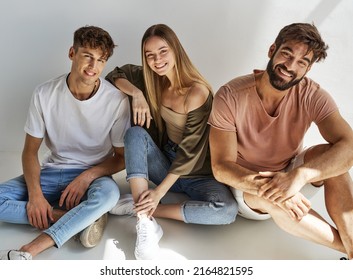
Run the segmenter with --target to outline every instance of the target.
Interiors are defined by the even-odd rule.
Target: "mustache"
[[[282,64],[278,64],[276,67],[280,68],[285,71],[289,73],[291,76],[295,78],[296,76],[294,72],[293,71],[289,71],[286,66]]]

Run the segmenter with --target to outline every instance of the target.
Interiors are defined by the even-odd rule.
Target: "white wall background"
[[[233,77],[249,73],[254,68],[264,68],[267,63],[267,50],[282,26],[295,22],[314,22],[330,47],[327,60],[315,65],[309,75],[318,82],[332,94],[339,106],[342,114],[353,125],[352,95],[353,83],[352,75],[353,63],[353,0],[347,0],[169,0],[56,0],[0,0],[0,68],[0,152],[22,151],[24,135],[23,128],[26,117],[28,104],[33,90],[36,85],[61,74],[69,71],[70,62],[67,56],[74,30],[84,25],[97,25],[109,31],[118,46],[108,64],[104,75],[115,66],[127,63],[140,63],[140,40],[145,30],[151,25],[157,23],[165,23],[174,29],[195,64],[216,90]],[[309,141],[321,141],[313,131],[313,136]]]

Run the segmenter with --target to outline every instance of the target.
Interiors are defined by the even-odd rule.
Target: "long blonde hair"
[[[160,131],[163,129],[163,123],[160,115],[161,95],[164,89],[169,86],[169,79],[165,76],[160,76],[151,69],[147,63],[145,52],[145,44],[148,39],[153,36],[159,37],[166,42],[175,55],[175,73],[176,79],[175,83],[179,94],[184,94],[183,89],[190,86],[196,82],[205,85],[211,93],[213,89],[192,63],[175,33],[171,28],[164,24],[157,24],[148,28],[143,35],[141,45],[141,50],[143,70],[144,79],[147,93],[147,98],[149,102],[152,115],[155,121],[157,126]]]

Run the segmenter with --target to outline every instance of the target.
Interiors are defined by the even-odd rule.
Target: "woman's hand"
[[[135,125],[144,126],[145,122],[148,129],[150,126],[150,122],[152,118],[151,116],[150,109],[144,96],[142,92],[140,90],[139,92],[132,95],[132,100],[133,120]]]
[[[136,125],[143,126],[146,122],[146,127],[149,128],[151,119],[152,119],[149,106],[144,95],[142,91],[128,80],[124,78],[117,78],[114,82],[115,86],[123,92],[128,95],[132,97],[132,103],[133,119],[133,123]]]
[[[156,190],[146,190],[141,194],[137,203],[135,203],[135,209],[134,209],[137,215],[145,214],[150,218],[153,214],[157,207],[159,203],[161,198],[162,198]]]

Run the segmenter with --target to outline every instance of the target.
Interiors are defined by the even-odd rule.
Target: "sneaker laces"
[[[144,243],[147,239],[148,234],[148,230],[149,226],[148,223],[144,222],[141,223],[141,220],[138,227],[138,244]]]

